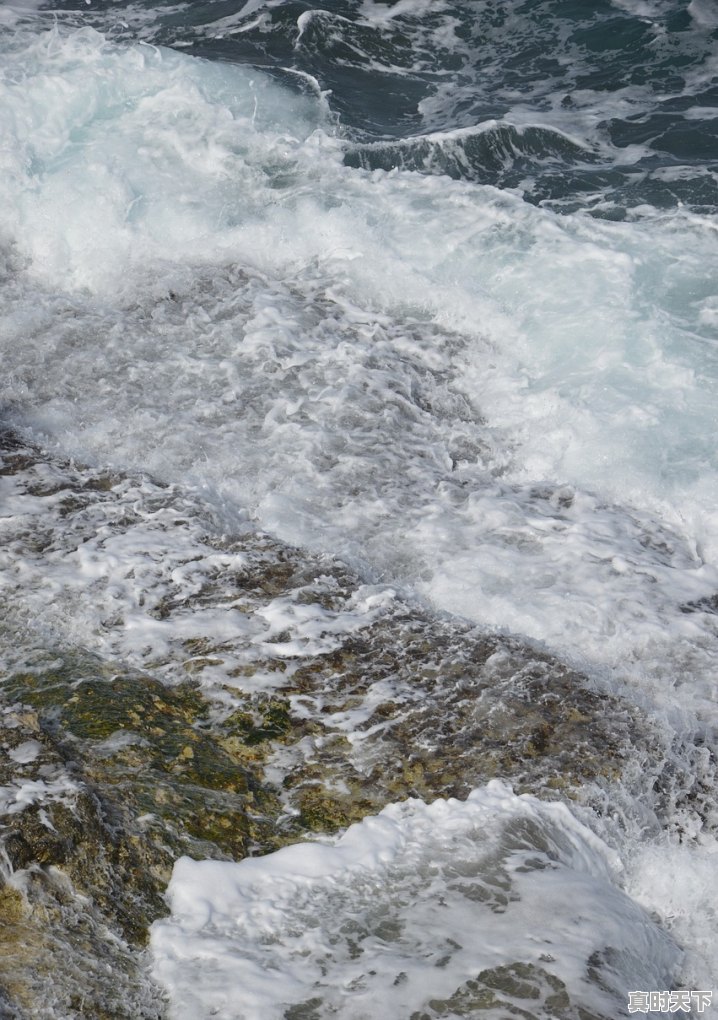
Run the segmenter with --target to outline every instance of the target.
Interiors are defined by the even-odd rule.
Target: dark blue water
[[[69,20],[90,21],[114,38],[139,39],[212,59],[235,62],[267,70],[295,88],[324,90],[349,145],[345,161],[368,169],[397,167],[470,180],[520,192],[530,203],[546,203],[560,211],[585,210],[620,219],[647,206],[710,212],[718,203],[718,87],[718,7],[709,0],[601,0],[589,4],[578,0],[397,0],[339,0],[319,6],[299,0],[234,0],[141,4],[95,0],[78,16],[76,5],[69,0],[52,8]]]

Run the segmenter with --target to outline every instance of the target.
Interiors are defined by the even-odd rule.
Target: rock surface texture
[[[314,833],[332,833],[405,797],[465,797],[471,789],[496,776],[538,796],[583,798],[586,780],[605,792],[643,754],[650,738],[635,711],[595,689],[566,665],[511,637],[484,634],[463,622],[434,615],[384,586],[363,584],[346,566],[289,548],[249,528],[229,537],[197,496],[142,478],[123,477],[52,460],[8,433],[2,439],[3,679],[0,688],[0,941],[0,1001],[5,1017],[154,1018],[164,1016],[165,1003],[147,974],[147,927],[166,912],[162,895],[178,856],[235,860],[268,852]],[[431,1007],[431,1017],[495,1006],[502,984],[525,986],[528,1002],[545,997],[558,1017],[571,1015],[564,991],[518,965],[505,975],[489,974]],[[18,590],[37,592],[37,615],[32,619]],[[173,553],[164,555],[163,540],[170,534]]]

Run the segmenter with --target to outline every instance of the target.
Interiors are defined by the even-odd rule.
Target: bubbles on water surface
[[[142,466],[164,480],[201,489],[221,528],[247,527],[251,517],[285,538],[345,556],[371,578],[413,587],[439,608],[551,644],[644,707],[695,756],[695,798],[707,805],[715,656],[714,325],[712,312],[715,238],[711,220],[695,214],[714,200],[711,153],[700,151],[713,102],[706,74],[713,46],[701,4],[614,4],[587,15],[567,6],[543,18],[548,5],[475,5],[350,3],[320,12],[305,4],[255,3],[227,13],[208,6],[93,5],[92,15],[118,39],[171,44],[195,54],[236,59],[244,68],[201,61],[145,46],[114,46],[67,11],[60,28],[36,39],[18,34],[3,83],[5,124],[16,139],[1,168],[13,200],[2,214],[4,239],[11,239],[3,296],[4,413],[55,450],[118,468]],[[709,838],[683,809],[685,789],[665,771],[655,796],[687,842]],[[83,570],[138,552],[132,543],[110,534],[87,545]],[[181,528],[155,552],[179,571],[172,584],[196,583]],[[569,211],[583,205],[610,217],[634,206],[633,220],[618,224],[531,208],[519,195]],[[114,625],[110,589],[102,606],[115,647],[132,653],[134,635]],[[80,592],[67,635],[91,634],[94,617]],[[548,997],[561,992],[535,972],[500,977],[504,985],[524,980]],[[276,607],[278,624],[325,626],[293,606]],[[221,638],[240,618],[196,613]],[[66,581],[59,553],[47,579],[60,590]],[[145,564],[147,586],[169,584],[160,568]],[[633,881],[642,901],[654,906],[648,882]],[[201,552],[221,575],[229,561]],[[125,577],[115,602],[134,589]],[[43,587],[38,564],[27,572]],[[153,641],[170,633],[159,621]]]

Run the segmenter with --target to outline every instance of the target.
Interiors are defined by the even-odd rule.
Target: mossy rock
[[[344,828],[352,822],[352,813],[340,800],[335,798],[320,785],[303,787],[296,798],[300,814],[297,822],[301,828],[310,832],[318,832],[333,833]]]
[[[274,821],[282,809],[278,796],[244,763],[238,763],[207,731],[208,704],[191,684],[173,690],[142,674],[92,675],[92,661],[85,661],[79,670],[74,662],[48,672],[14,676],[5,687],[14,699],[21,695],[33,708],[14,713],[14,740],[29,734],[44,749],[37,763],[59,775],[66,773],[75,793],[14,815],[12,829],[4,835],[5,849],[14,868],[59,867],[117,923],[125,938],[137,945],[145,941],[149,924],[165,910],[162,895],[177,856],[240,858],[250,852],[275,849],[281,842]]]
[[[259,696],[252,703],[253,711],[239,710],[233,713],[223,724],[223,730],[229,734],[238,736],[245,745],[250,747],[272,740],[282,740],[292,732],[293,726],[288,700],[273,697]]]

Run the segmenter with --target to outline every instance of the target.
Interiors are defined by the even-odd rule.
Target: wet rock
[[[427,1010],[412,1014],[410,1020],[435,1020],[442,1017],[479,1017],[484,1014],[524,1020],[610,1020],[570,1002],[565,986],[557,977],[534,965],[519,962],[483,971],[474,979],[469,980],[445,1000],[430,1000]]]
[[[0,838],[4,863],[0,871],[0,1001],[9,1017],[153,1018],[163,1016],[163,999],[148,979],[144,953],[148,926],[166,910],[162,896],[174,862],[180,855],[233,859],[266,852],[314,832],[335,832],[388,804],[408,797],[466,796],[471,788],[500,776],[520,790],[544,796],[580,797],[588,782],[608,788],[651,737],[636,714],[539,649],[513,639],[486,635],[461,621],[438,617],[383,590],[367,589],[341,564],[300,552],[252,531],[228,537],[215,527],[208,509],[176,488],[58,463],[7,434],[0,440],[0,473],[10,482],[16,517],[5,525],[6,547],[21,567],[15,601],[11,580],[3,596],[5,676],[0,687]],[[493,1007],[521,1017],[524,999],[543,1003],[546,1016],[569,1017],[554,978],[508,968],[505,974],[480,976],[426,1016],[467,1015]],[[21,607],[22,584],[50,585],[41,637]],[[96,623],[82,646],[62,631],[75,612]],[[150,547],[154,552],[123,567],[121,554]],[[129,639],[139,624],[156,638],[142,646]]]
[[[146,873],[147,858],[128,833],[122,835],[105,816],[105,805],[92,786],[85,782],[76,764],[67,760],[43,729],[38,714],[23,705],[6,707],[1,715],[0,794],[4,809],[0,823],[4,862],[0,882],[0,1000],[8,1002],[3,1017],[90,1016],[103,1020],[137,1017],[153,1020],[163,1014],[163,1001],[146,977],[141,953],[135,948],[144,942],[147,916],[162,910],[161,889]],[[31,742],[37,752],[31,763],[19,766],[12,756],[16,749]]]

